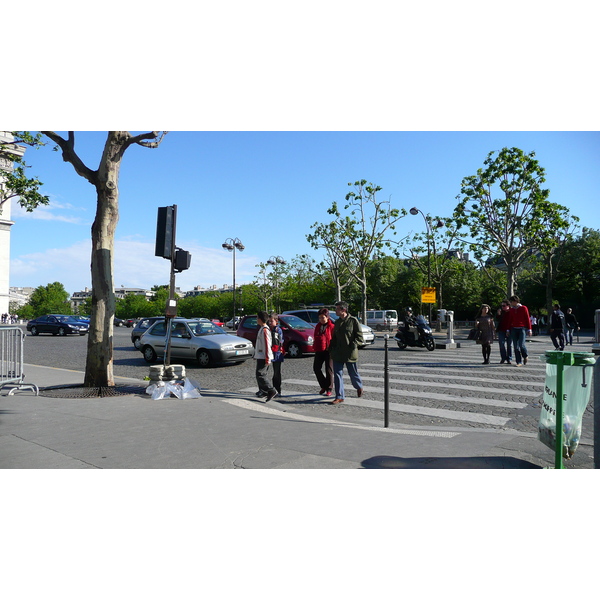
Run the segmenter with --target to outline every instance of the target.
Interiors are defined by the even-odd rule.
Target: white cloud
[[[91,240],[82,240],[64,248],[56,248],[15,257],[11,260],[10,275],[10,285],[36,287],[57,281],[63,284],[69,294],[91,286],[90,262],[91,258]],[[149,289],[154,285],[168,285],[170,277],[170,262],[162,258],[154,256],[154,243],[129,238],[115,241],[114,266],[114,279],[115,287],[137,287]],[[232,283],[232,255],[220,249],[209,248],[193,245],[185,248],[192,254],[191,269],[176,275],[176,285],[183,291],[187,291],[198,285],[207,288],[213,285],[221,286]],[[259,261],[256,257],[236,252],[236,281],[238,285],[251,282],[257,273],[255,266]]]
[[[86,209],[76,207],[68,203],[61,203],[51,198],[49,205],[40,205],[32,212],[27,211],[19,205],[17,200],[12,198],[11,215],[12,220],[17,221],[20,219],[26,219],[52,221],[56,221],[80,225],[82,224],[87,225],[92,225],[81,217],[70,214],[77,211],[82,212]],[[64,214],[59,211],[65,211],[69,214]]]

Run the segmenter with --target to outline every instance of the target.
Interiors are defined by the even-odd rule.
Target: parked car
[[[26,327],[27,331],[30,331],[33,336],[37,336],[41,333],[49,333],[56,335],[64,336],[68,334],[74,334],[85,335],[89,330],[89,323],[80,320],[75,316],[55,314],[50,314],[41,316],[29,321]]]
[[[134,346],[138,349],[140,349],[139,341],[141,337],[151,325],[160,320],[164,320],[166,318],[163,316],[157,316],[155,317],[150,317],[142,318],[137,322],[132,330],[131,335],[131,340]]]
[[[384,310],[367,310],[367,325],[374,328],[378,331],[382,331],[386,330],[389,331],[396,330],[398,326],[398,315],[396,310],[388,309]]]
[[[222,329],[206,319],[190,319],[176,318],[171,321],[171,358],[182,360],[197,360],[200,367],[207,367],[216,364],[238,364],[254,356],[254,351],[252,343],[227,333]],[[166,324],[163,318],[149,327],[142,335],[139,341],[139,347],[146,361],[150,363],[154,362],[160,357],[164,355],[166,340]]]
[[[241,316],[235,316],[237,317],[233,318],[226,322],[226,327],[233,329],[237,329],[238,326],[241,320]]]
[[[211,319],[211,322],[217,326],[222,328],[223,326],[224,328],[224,323],[221,321],[217,319]]]
[[[137,320],[138,319],[131,318],[127,318],[129,319],[125,319],[125,325],[129,328],[133,327],[135,324]]]
[[[284,335],[284,349],[287,356],[291,358],[297,358],[305,354],[314,353],[313,340],[314,325],[311,324],[293,315],[282,314],[279,317],[280,326]],[[254,345],[259,328],[256,315],[247,315],[242,318],[237,330],[237,335],[251,341]]]
[[[319,309],[300,309],[294,310],[284,311],[283,316],[288,314],[297,316],[298,317],[313,325],[313,331],[316,324],[318,321],[318,313]],[[375,342],[375,334],[371,328],[361,323],[362,332],[363,334],[364,346],[360,346],[363,348]],[[339,317],[331,309],[329,314],[332,321],[336,321]]]

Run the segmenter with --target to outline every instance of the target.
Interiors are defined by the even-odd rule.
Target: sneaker
[[[358,398],[362,397],[363,392],[363,388],[361,388],[357,390],[357,396]]]
[[[325,388],[321,388],[319,392],[319,395],[324,395],[326,391]]]
[[[333,394],[332,393],[329,389],[329,391],[326,391],[324,395],[328,397],[329,397]]]
[[[527,365],[528,359],[528,357],[524,357],[523,360],[523,365]]]
[[[265,397],[267,395],[264,391],[260,390],[257,393],[256,391],[256,396],[259,398]]]
[[[520,363],[515,363],[516,368],[517,367],[521,367],[523,365]]]
[[[268,393],[266,397],[265,402],[268,402],[277,395],[277,394],[276,390],[273,389]]]

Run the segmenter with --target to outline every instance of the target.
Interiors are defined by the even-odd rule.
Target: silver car
[[[171,321],[171,358],[193,360],[197,360],[200,367],[207,367],[216,364],[238,364],[254,356],[254,346],[249,341],[227,333],[221,328],[206,319],[190,319],[176,318]],[[164,355],[166,339],[166,326],[165,321],[157,321],[141,336],[139,348],[148,364],[154,362],[160,357]]]

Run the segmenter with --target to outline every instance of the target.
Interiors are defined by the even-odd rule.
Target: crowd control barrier
[[[548,351],[540,359],[546,363],[546,379],[543,402],[538,429],[538,439],[555,452],[555,468],[559,469],[563,468],[563,459],[571,459],[581,439],[583,414],[590,399],[592,384],[593,367],[596,361],[593,353],[572,353],[560,351]]]
[[[24,383],[23,356],[23,346],[25,337],[25,333],[18,327],[0,327],[0,394],[6,386],[10,386],[10,390],[7,395],[11,395],[17,390],[21,390],[28,389],[34,391],[39,396],[39,391],[36,385]]]

